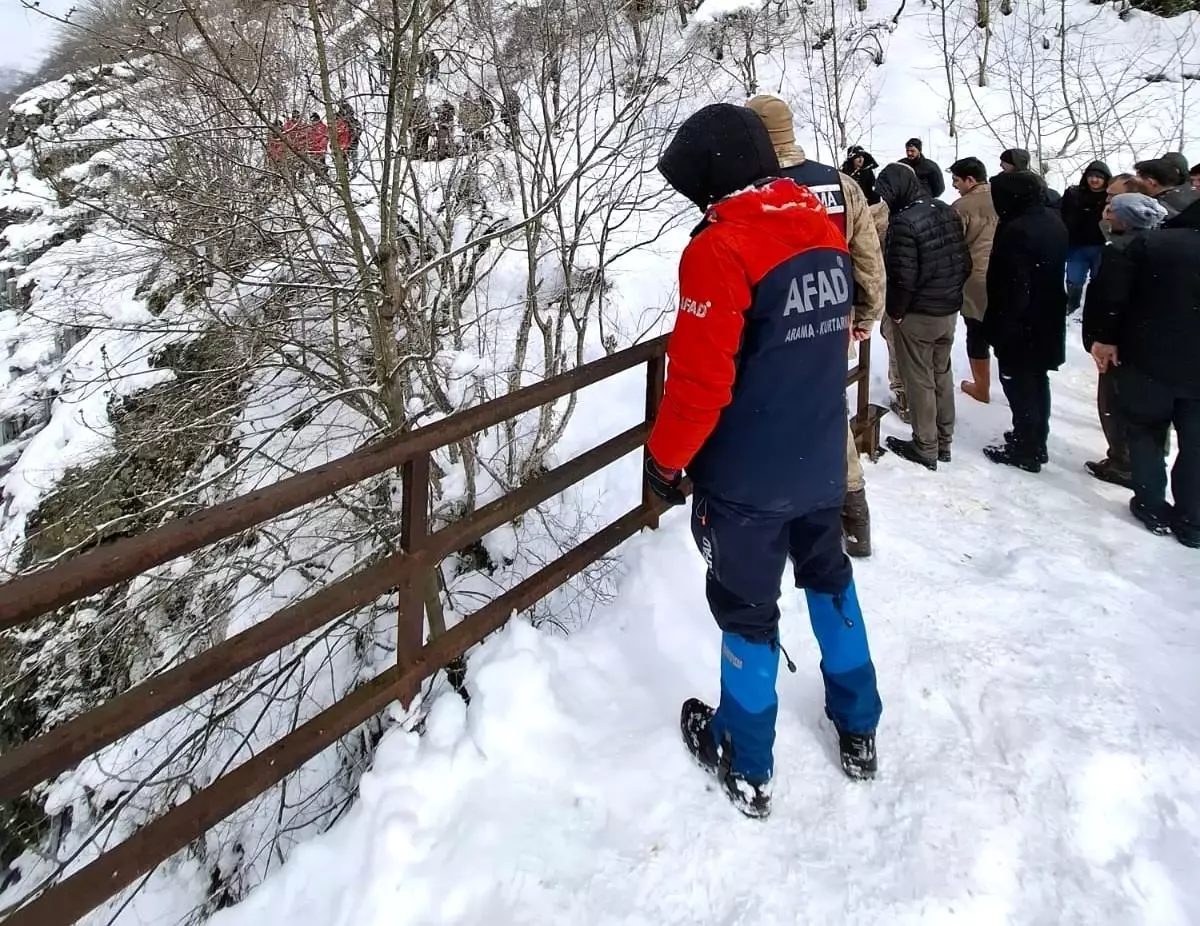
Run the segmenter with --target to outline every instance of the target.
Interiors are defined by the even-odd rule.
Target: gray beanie
[[[1168,212],[1157,200],[1140,193],[1123,193],[1113,197],[1109,206],[1114,217],[1127,227],[1134,230],[1142,230],[1155,228],[1167,218]]]

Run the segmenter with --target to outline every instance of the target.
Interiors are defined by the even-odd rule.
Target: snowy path
[[[934,475],[888,456],[868,472],[877,554],[856,568],[885,704],[880,736],[881,778],[871,786],[848,783],[836,767],[832,735],[822,716],[817,657],[800,594],[785,590],[782,634],[800,674],[782,674],[774,813],[766,824],[742,819],[692,764],[677,737],[677,710],[685,696],[717,694],[717,635],[703,602],[701,558],[693,550],[682,510],[624,549],[627,568],[617,601],[570,638],[553,637],[516,622],[472,655],[470,708],[452,693],[435,701],[424,737],[394,731],[384,739],[357,808],[329,834],[305,846],[245,903],[216,917],[216,926],[400,926],[404,924],[765,925],[778,924],[1197,924],[1200,914],[1200,555],[1133,525],[1125,509],[1126,492],[1091,481],[1080,468],[1102,448],[1092,402],[1093,374],[1077,348],[1070,368],[1056,377],[1052,464],[1038,477],[990,466],[978,450],[1004,427],[1008,407],[961,405],[956,462]]]

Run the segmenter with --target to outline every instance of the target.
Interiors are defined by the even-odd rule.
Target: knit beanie
[[[910,147],[915,148],[919,152],[923,152],[923,143],[921,139],[915,137],[910,139],[906,142],[905,147]]]
[[[757,113],[766,127],[782,167],[794,166],[805,159],[804,152],[795,143],[793,115],[787,103],[779,97],[768,94],[754,96],[746,103],[747,107]]]
[[[1155,228],[1168,217],[1168,212],[1157,200],[1140,193],[1126,193],[1113,196],[1109,207],[1115,219],[1119,220],[1121,224],[1132,230],[1143,230]]]

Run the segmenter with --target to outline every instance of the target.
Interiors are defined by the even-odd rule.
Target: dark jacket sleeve
[[[1100,265],[1096,280],[1087,288],[1082,324],[1082,336],[1085,349],[1090,350],[1095,342],[1118,346],[1123,313],[1129,305],[1141,242],[1135,241],[1125,248],[1107,246],[1102,253]]]
[[[935,198],[941,196],[945,190],[945,181],[940,166],[931,160],[928,160],[927,181],[932,194]]]
[[[909,310],[920,279],[920,267],[919,250],[915,230],[909,221],[894,221],[888,228],[885,266],[887,283],[886,310],[888,316],[896,320],[902,319]]]

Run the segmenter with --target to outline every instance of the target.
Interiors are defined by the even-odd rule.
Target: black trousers
[[[1013,425],[1013,444],[1019,451],[1030,454],[1039,454],[1045,451],[1049,433],[1051,402],[1049,379],[1047,371],[1007,366],[1001,360],[999,371],[1001,385],[1010,405]]]
[[[1165,456],[1170,427],[1175,426],[1178,443],[1178,453],[1171,472],[1171,483],[1176,519],[1186,525],[1200,527],[1200,395],[1175,388],[1132,367],[1122,366],[1117,369],[1115,386],[1117,402],[1125,416],[1135,496],[1151,508],[1161,508],[1165,502],[1167,480]]]
[[[1130,471],[1129,452],[1126,433],[1126,422],[1119,404],[1116,399],[1116,384],[1117,372],[1115,368],[1099,375],[1097,393],[1097,406],[1099,419],[1108,445],[1107,460],[1126,472]]]
[[[991,354],[990,350],[991,346],[984,332],[984,321],[969,318],[964,315],[964,321],[966,328],[966,350],[968,358],[974,360],[989,360]]]

